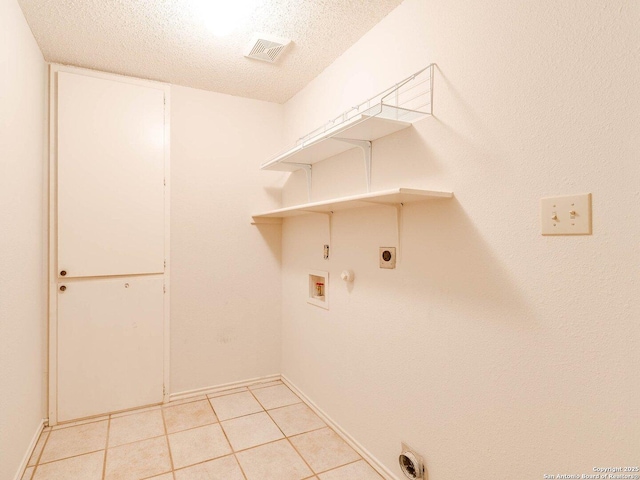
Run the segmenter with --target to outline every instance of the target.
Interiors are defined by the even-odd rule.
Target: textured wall
[[[275,104],[181,87],[172,87],[171,97],[171,393],[177,393],[280,372],[281,337],[280,227],[275,226],[257,227],[250,224],[252,213],[277,206],[280,201],[278,178],[259,170],[260,163],[265,160],[265,153],[281,146],[282,106]]]
[[[398,476],[397,457],[402,439],[426,456],[430,479],[541,479],[545,473],[590,473],[593,466],[637,464],[640,441],[640,387],[637,378],[640,367],[640,300],[638,296],[640,159],[640,7],[637,2],[602,0],[587,2],[438,1],[406,0],[286,105],[285,131],[290,141],[353,104],[434,60],[438,65],[435,84],[435,116],[373,144],[373,190],[399,186],[454,190],[453,201],[406,205],[398,269],[391,271],[377,269],[377,247],[397,244],[394,209],[379,207],[335,213],[332,225],[332,259],[322,260],[322,245],[329,237],[324,215],[287,219],[283,228],[283,373]],[[539,233],[539,199],[545,195],[593,192],[593,236],[543,238]],[[358,153],[347,153],[318,165],[314,172],[315,199],[364,191],[364,174]],[[307,267],[331,271],[331,310],[327,311],[305,304]],[[295,173],[288,182],[283,196],[287,204],[304,201],[304,177]],[[355,284],[349,289],[338,277],[345,267],[355,270]]]
[[[0,0],[0,382],[2,393],[0,397],[0,479],[12,479],[16,473],[31,441],[44,416],[45,389],[44,384],[46,319],[45,212],[44,196],[46,191],[45,159],[44,153],[46,106],[46,65],[16,0]]]

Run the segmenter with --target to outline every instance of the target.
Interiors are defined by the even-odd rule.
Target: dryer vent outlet
[[[415,480],[418,479],[424,479],[424,469],[422,457],[415,452],[409,447],[406,444],[402,443],[402,452],[399,457],[399,464],[402,471],[407,478]]]

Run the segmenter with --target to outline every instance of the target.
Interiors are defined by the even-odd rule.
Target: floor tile
[[[180,468],[233,453],[219,424],[214,424],[179,432],[169,435],[169,441],[173,460],[174,468]]]
[[[107,437],[107,429],[108,421],[100,421],[102,422],[92,423],[51,431],[39,463],[48,462],[87,453],[105,449]]]
[[[248,480],[299,480],[307,478],[313,475],[313,473],[286,439],[278,442],[271,443],[237,453],[238,460],[244,471]]]
[[[168,447],[166,437],[163,436],[138,442],[111,448],[107,452],[105,480],[136,480],[160,474],[171,471],[171,466]]]
[[[27,468],[26,468],[21,479],[22,480],[31,480],[34,472],[35,467],[29,467]]]
[[[217,419],[208,400],[199,401],[168,407],[163,409],[164,417],[168,433],[172,433],[190,428],[197,427],[217,422]]]
[[[268,412],[271,417],[280,428],[286,436],[290,436],[300,434],[327,426],[305,403],[300,403],[271,410]]]
[[[104,451],[92,453],[44,464],[38,466],[34,476],[33,480],[102,480],[104,457]]]
[[[48,431],[43,431],[40,436],[32,453],[31,457],[28,462],[28,466],[32,466],[37,463],[44,447],[45,443],[47,439],[50,434],[50,430]]]
[[[160,409],[153,410],[111,419],[109,430],[109,447],[112,447],[163,435],[165,434],[162,413]]]
[[[263,411],[264,410],[249,391],[240,393],[219,397],[211,398],[210,401],[219,420],[221,421]]]
[[[290,440],[294,446],[315,472],[318,473],[359,460],[360,456],[345,442],[334,432],[330,428],[325,428],[293,437]]]
[[[265,412],[262,412],[225,421],[221,424],[234,450],[237,451],[280,439],[284,437],[282,433],[277,426]]]
[[[382,478],[368,463],[363,460],[356,462],[319,475],[320,480],[351,480],[355,479],[362,480],[382,480]]]
[[[221,458],[189,467],[185,469],[175,471],[175,476],[176,480],[246,480],[234,456],[232,455]]]
[[[209,393],[207,396],[210,398],[218,397],[236,393],[245,392],[247,391],[247,387],[238,387],[240,388],[235,388],[227,390],[217,391],[218,392]]]
[[[264,408],[268,410],[301,402],[301,401],[289,388],[284,385],[275,385],[275,386],[252,390],[253,393]]]
[[[283,382],[280,380],[276,380],[272,381],[266,382],[250,385],[249,389],[253,390],[272,386],[283,385]]]

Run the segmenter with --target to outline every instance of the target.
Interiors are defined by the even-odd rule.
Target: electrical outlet
[[[396,247],[379,247],[379,256],[380,268],[387,269],[395,269],[396,265]]]

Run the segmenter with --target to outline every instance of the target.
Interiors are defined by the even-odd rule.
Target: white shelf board
[[[275,224],[280,223],[277,219],[313,213],[329,213],[337,211],[376,205],[396,205],[404,203],[437,199],[453,198],[453,193],[449,192],[404,188],[395,189],[343,197],[293,206],[253,215],[253,224]]]
[[[384,117],[360,114],[347,121],[308,140],[303,144],[295,147],[275,157],[262,165],[260,169],[267,170],[294,171],[300,168],[299,164],[312,164],[357,147],[352,144],[336,140],[338,138],[372,141],[391,134],[409,127],[413,123]],[[390,109],[397,115],[410,115],[415,113],[401,108],[384,106],[384,113],[388,115]]]

